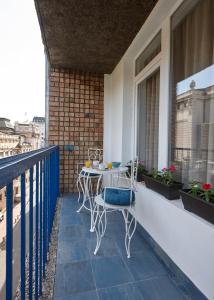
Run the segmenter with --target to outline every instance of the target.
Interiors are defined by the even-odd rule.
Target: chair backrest
[[[130,208],[133,204],[133,197],[135,198],[136,187],[136,183],[138,166],[138,158],[136,158],[131,161],[131,172],[130,177],[123,178],[125,181],[126,182],[125,187],[122,187],[121,184],[119,186],[115,187],[104,187],[104,204],[106,201],[106,190],[109,189],[116,189],[122,191],[120,192],[125,191],[129,192],[129,202]]]
[[[88,160],[94,161],[98,160],[96,161],[102,162],[103,160],[103,149],[99,149],[89,148],[88,151]]]
[[[130,177],[131,181],[131,185],[135,190],[135,184],[137,180],[137,175],[138,167],[139,161],[138,163],[138,159],[137,157],[131,161],[131,172]]]

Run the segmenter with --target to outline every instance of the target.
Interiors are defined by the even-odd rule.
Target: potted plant
[[[183,184],[175,181],[173,177],[174,177],[173,174],[176,170],[175,166],[173,165],[172,165],[168,168],[164,168],[160,171],[153,169],[152,174],[146,175],[144,175],[144,179],[146,186],[147,187],[161,194],[167,198],[167,199],[172,200],[179,199],[180,193],[179,195],[179,190],[182,188]]]
[[[184,207],[187,210],[194,213],[210,222],[214,225],[214,189],[211,184],[207,183],[201,184],[199,182],[193,181],[190,189],[184,189],[180,190],[180,193]]]
[[[144,175],[147,175],[148,173],[148,171],[146,169],[143,161],[139,161],[138,165],[137,174],[137,181],[140,182],[144,181]]]
[[[148,172],[146,169],[143,161],[139,161],[138,163],[137,174],[137,182],[141,182],[144,181],[144,175],[149,173]],[[131,171],[131,161],[127,163],[126,167],[128,168],[127,175],[129,177],[130,177]]]

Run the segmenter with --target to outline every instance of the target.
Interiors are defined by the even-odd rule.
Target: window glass
[[[181,12],[185,10],[182,6],[175,14],[172,19],[172,104],[171,151],[170,155],[171,160],[177,167],[177,173],[178,179],[188,185],[191,181],[196,180],[200,182],[209,182],[214,184],[214,33],[214,1],[210,0],[203,0],[199,1],[185,1],[186,9],[188,3],[189,9],[181,16]]]
[[[159,120],[159,93],[160,77],[160,73],[159,69],[145,80],[141,82],[138,86],[138,121],[137,154],[140,160],[144,161],[146,168],[150,171],[158,166],[158,142]]]
[[[160,53],[161,49],[161,32],[159,32],[151,42],[145,49],[138,57],[136,60],[135,65],[135,75],[138,75],[146,65],[148,65],[156,55]]]

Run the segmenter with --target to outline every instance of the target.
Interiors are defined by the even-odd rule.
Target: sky
[[[189,90],[190,90],[190,84],[194,79],[195,83],[195,89],[202,89],[214,85],[214,65],[212,65],[195,74],[182,81],[177,84],[177,95],[179,95]]]
[[[45,116],[45,63],[44,48],[42,42],[41,35],[34,4],[34,0],[2,0],[0,3],[0,117],[10,118],[12,122],[16,121],[31,121],[34,116]]]

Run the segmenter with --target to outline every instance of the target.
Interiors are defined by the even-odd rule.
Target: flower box
[[[139,173],[138,171],[137,176],[137,182],[143,182],[144,180],[144,174],[143,173]]]
[[[143,182],[144,180],[144,173],[142,173],[138,171],[137,174],[137,179],[136,177],[137,182]],[[130,177],[131,171],[131,166],[128,165],[127,167],[128,169],[127,174],[126,172],[127,177]]]
[[[145,186],[159,193],[167,198],[167,199],[172,200],[178,199],[180,198],[180,194],[179,191],[182,187],[183,185],[182,183],[174,182],[173,184],[169,185],[166,184],[153,178],[153,177],[148,175],[144,175]]]
[[[193,196],[193,195],[189,193],[190,189],[183,189],[185,190],[180,190],[180,193],[184,207],[187,210],[197,215],[214,224],[214,204],[209,202],[207,202],[199,197]]]

